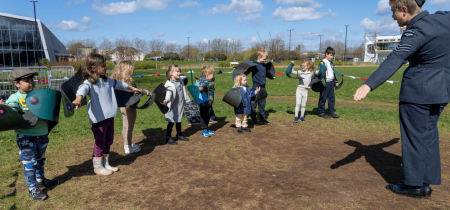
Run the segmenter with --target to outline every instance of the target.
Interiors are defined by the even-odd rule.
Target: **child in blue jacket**
[[[247,77],[243,74],[237,74],[234,79],[235,85],[240,90],[241,96],[241,101],[242,101],[239,107],[234,109],[236,116],[236,122],[237,132],[241,134],[245,131],[247,132],[251,132],[251,131],[248,127],[247,122],[247,118],[248,114],[251,114],[251,100],[250,98],[254,96],[260,91],[261,87],[256,88],[253,92],[251,88],[247,86]]]

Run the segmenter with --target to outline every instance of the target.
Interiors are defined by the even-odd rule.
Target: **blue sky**
[[[392,20],[388,0],[348,0],[344,1],[328,0],[224,0],[220,1],[192,0],[47,0],[41,0],[36,3],[37,18],[50,28],[55,35],[63,42],[74,39],[86,38],[99,40],[103,37],[112,39],[123,36],[131,39],[137,37],[148,40],[155,38],[162,39],[168,42],[175,41],[183,45],[187,44],[187,37],[191,37],[189,42],[204,41],[209,39],[220,38],[241,39],[247,48],[253,43],[259,41],[258,32],[263,40],[270,39],[269,31],[273,38],[278,37],[289,40],[289,29],[293,29],[292,34],[292,46],[302,43],[308,48],[317,49],[319,44],[319,34],[323,35],[322,40],[331,39],[345,41],[345,25],[349,25],[347,38],[349,45],[356,45],[363,42],[365,31],[376,31],[382,34],[398,34],[399,30],[396,22]],[[28,17],[34,17],[33,4],[28,0],[2,0],[0,12]],[[427,0],[423,8],[431,13],[440,10],[450,10],[450,0]]]

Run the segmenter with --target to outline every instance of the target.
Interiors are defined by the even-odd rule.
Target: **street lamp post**
[[[189,62],[189,38],[191,37],[187,37],[188,39],[188,55],[187,58]]]
[[[33,2],[34,9],[35,23],[35,36],[37,40],[37,23],[36,14],[35,3],[39,1],[31,1],[29,2]],[[37,43],[35,42],[37,41],[33,42],[33,43]],[[36,49],[36,45],[34,48]],[[39,59],[37,62],[39,63]]]
[[[289,60],[291,60],[290,54],[290,50],[291,38],[291,31],[295,29],[292,29],[287,31],[290,31],[290,35],[289,44]]]
[[[346,30],[345,43],[344,59],[345,62],[346,60],[347,56],[346,58],[347,50],[346,52],[347,40],[347,27],[350,25],[344,25],[346,26]]]
[[[318,35],[320,38],[319,53],[318,51],[319,55],[319,60],[321,57],[321,37],[324,35]]]

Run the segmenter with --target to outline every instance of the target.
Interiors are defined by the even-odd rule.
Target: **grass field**
[[[267,130],[255,127],[249,142],[237,142],[233,127],[235,116],[232,108],[220,99],[233,85],[230,73],[216,74],[216,99],[213,106],[220,123],[212,125],[217,133],[218,139],[203,141],[197,126],[188,126],[185,119],[182,123],[183,131],[188,134],[191,141],[175,147],[161,146],[165,135],[166,122],[163,115],[153,106],[146,110],[139,110],[134,132],[134,142],[139,142],[143,148],[143,154],[126,156],[123,152],[121,133],[122,127],[122,117],[120,113],[115,119],[115,132],[116,136],[112,156],[126,169],[109,177],[93,176],[91,158],[93,143],[93,137],[87,117],[86,106],[77,111],[72,118],[61,117],[58,125],[49,136],[50,142],[47,152],[46,174],[50,178],[60,177],[63,183],[55,189],[48,191],[50,198],[43,202],[32,202],[28,196],[13,131],[0,132],[0,209],[41,209],[54,208],[87,209],[91,208],[140,209],[144,208],[163,209],[203,209],[218,208],[222,209],[263,208],[289,209],[338,208],[378,208],[370,203],[386,208],[399,206],[413,208],[449,208],[450,202],[444,200],[450,196],[447,190],[450,179],[449,169],[443,165],[443,186],[447,188],[438,188],[435,193],[441,192],[439,199],[422,202],[412,202],[406,198],[395,198],[394,206],[390,206],[382,201],[383,197],[373,195],[361,200],[357,192],[364,194],[364,189],[357,189],[343,198],[336,196],[331,198],[314,191],[310,196],[297,197],[288,193],[295,193],[287,187],[273,188],[274,195],[285,196],[295,202],[287,202],[287,207],[282,201],[282,197],[275,198],[263,193],[264,181],[262,183],[261,192],[250,191],[251,196],[230,196],[236,181],[226,177],[259,176],[254,179],[269,180],[272,175],[289,176],[283,172],[297,172],[292,176],[309,176],[293,168],[305,167],[315,171],[311,177],[301,177],[305,180],[317,181],[318,176],[324,177],[330,172],[330,183],[334,179],[345,187],[345,181],[351,182],[352,173],[332,171],[306,162],[302,162],[302,158],[330,165],[346,156],[348,139],[358,141],[365,145],[381,144],[386,140],[400,138],[397,107],[400,83],[384,84],[370,93],[363,102],[352,102],[352,96],[356,90],[365,81],[346,77],[342,88],[336,91],[336,113],[342,116],[337,120],[326,121],[316,118],[318,93],[310,91],[307,108],[307,123],[294,127],[292,120],[294,112],[295,91],[298,80],[287,78],[284,74],[285,69],[276,69],[284,75],[267,81],[268,101],[266,107],[269,119],[272,123]],[[383,191],[382,186],[389,181],[396,180],[383,175],[366,156],[367,162],[358,162],[347,170],[353,171],[360,167],[370,174],[382,174],[373,181],[381,186],[376,192]],[[377,67],[339,67],[335,70],[346,75],[368,78]],[[164,76],[135,78],[138,87],[151,89],[166,81]],[[131,183],[135,188],[123,192],[123,196],[98,191],[97,186],[115,185],[127,188],[127,182]],[[450,136],[450,114],[446,111],[442,114],[438,124],[442,137]],[[445,139],[441,143],[442,164],[446,165],[450,160],[449,140]],[[135,75],[165,74],[165,70],[136,70]],[[105,194],[111,202],[107,204],[95,203],[96,197],[90,196]],[[201,199],[202,195],[209,200],[208,192],[217,193],[223,197],[218,198],[219,203]],[[213,180],[197,182],[189,176],[214,178],[222,181],[215,184]],[[388,149],[396,161],[401,153],[398,144],[393,148]],[[165,193],[167,189],[180,190],[185,199]],[[404,67],[389,79],[400,82]],[[126,174],[132,170],[142,170],[151,175],[147,178],[136,173]],[[286,177],[284,182],[274,183],[283,186],[289,183],[295,185],[294,181]],[[344,153],[335,158],[331,156],[335,150]],[[357,182],[363,183],[364,174],[358,174]],[[198,165],[207,162],[213,168],[205,168]],[[177,168],[188,174],[185,181]],[[166,185],[164,176],[175,181]],[[199,199],[199,203],[191,202],[184,203],[188,199]],[[245,188],[243,183],[238,185],[243,192],[250,189]],[[142,198],[151,200],[151,204],[142,203]],[[137,197],[141,198],[139,205],[133,203]],[[149,184],[136,183],[136,180],[144,180]],[[217,164],[226,168],[213,169]],[[220,68],[225,73],[232,69]],[[330,135],[325,129],[333,129]],[[253,83],[249,77],[249,86]],[[323,128],[317,133],[317,127]],[[318,151],[316,160],[314,151]],[[322,149],[329,152],[318,152]],[[184,68],[183,74],[189,70]],[[198,78],[200,73],[194,73]],[[193,71],[200,72],[200,68]],[[291,138],[282,137],[291,135]],[[165,202],[176,202],[171,204]]]

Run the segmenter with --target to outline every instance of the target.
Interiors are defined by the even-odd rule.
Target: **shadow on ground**
[[[385,151],[383,148],[386,148],[398,143],[400,139],[396,138],[387,142],[374,145],[364,145],[359,142],[353,140],[349,140],[343,143],[355,148],[354,152],[350,154],[344,158],[331,165],[330,169],[337,169],[342,166],[348,164],[352,163],[361,158],[365,157],[366,161],[380,174],[387,183],[397,183],[401,182],[402,178],[402,167],[401,169],[402,160],[401,156],[395,155]]]

